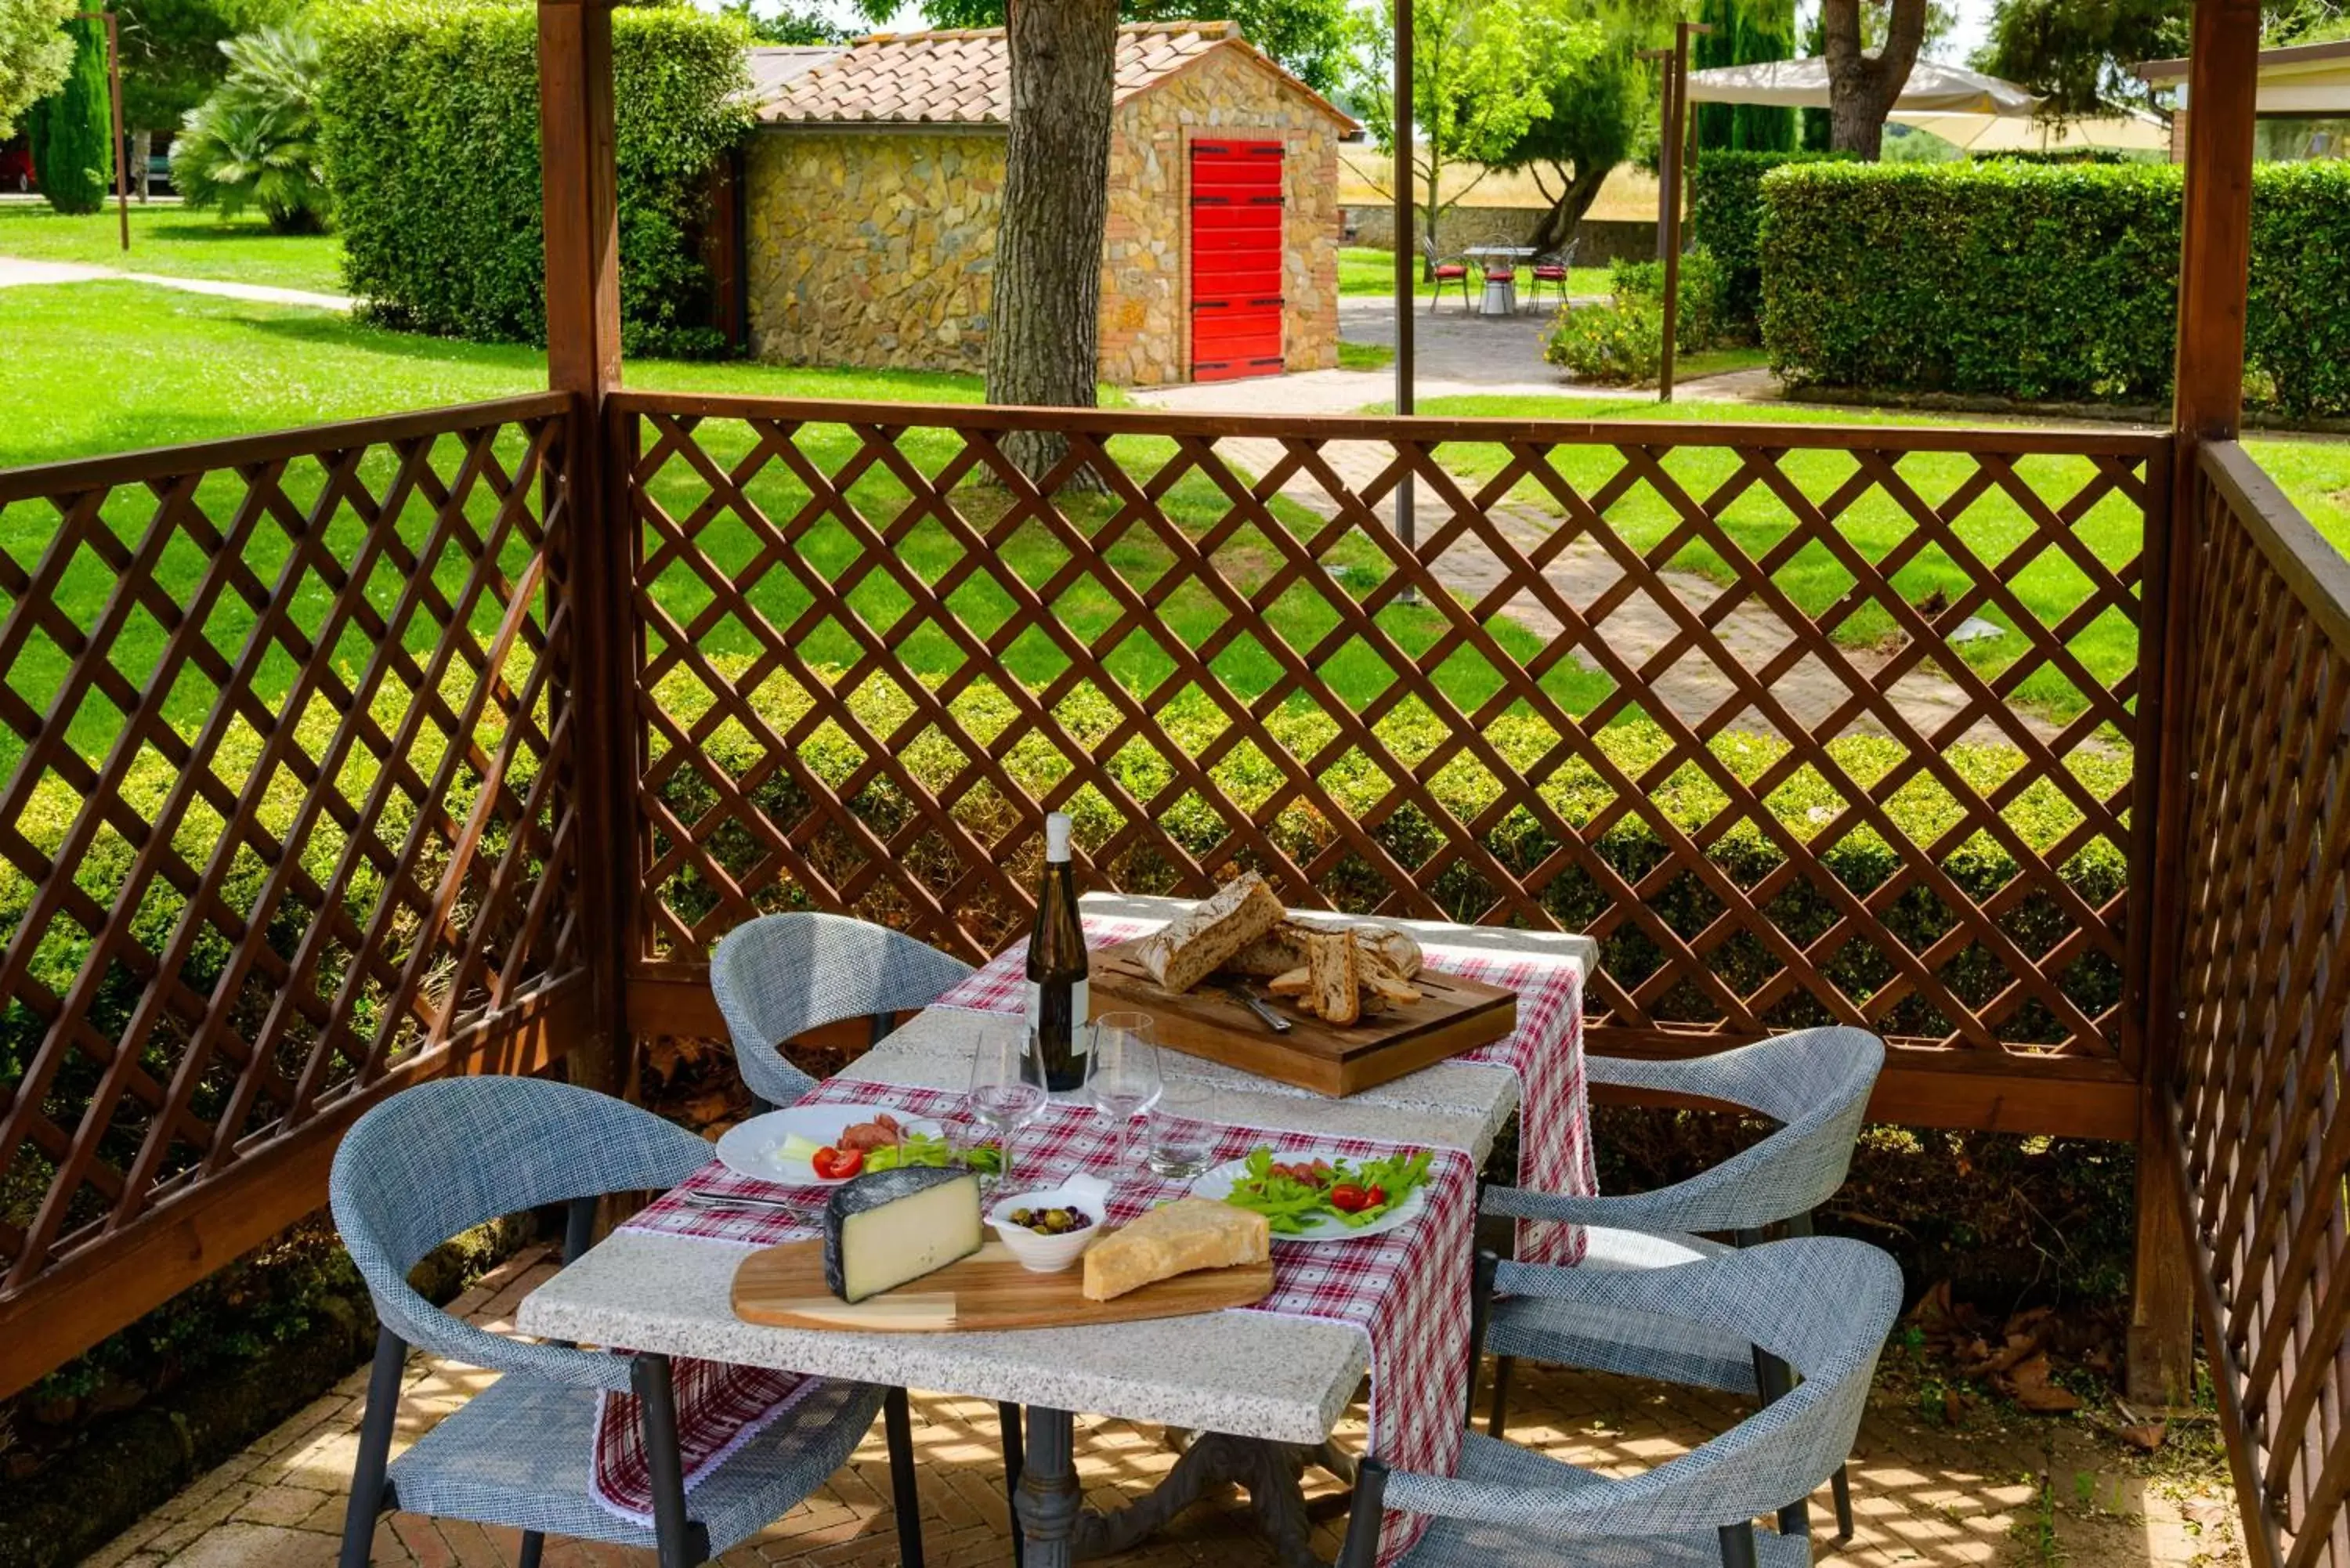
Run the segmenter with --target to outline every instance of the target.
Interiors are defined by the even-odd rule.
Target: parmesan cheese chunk
[[[1270,1228],[1265,1217],[1220,1201],[1187,1196],[1149,1211],[1099,1241],[1085,1254],[1083,1293],[1088,1300],[1107,1301],[1149,1283],[1190,1272],[1266,1262],[1270,1257]]]

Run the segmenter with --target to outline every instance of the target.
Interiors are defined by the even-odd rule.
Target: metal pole
[[[120,249],[126,252],[130,249],[121,78],[120,61],[118,17],[110,10],[96,9],[78,11],[76,19],[99,19],[104,22],[108,48],[115,192],[118,202]]]
[[[1414,414],[1414,300],[1418,248],[1413,234],[1412,168],[1413,35],[1412,0],[1392,0],[1395,43],[1393,97],[1393,156],[1396,317],[1395,409],[1399,417]],[[1414,480],[1408,472],[1396,489],[1396,533],[1408,550],[1415,546]],[[1417,596],[1408,584],[1401,600],[1411,603]]]

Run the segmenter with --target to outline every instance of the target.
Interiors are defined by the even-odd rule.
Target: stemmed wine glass
[[[994,1130],[1000,1151],[1000,1167],[990,1190],[1005,1190],[1013,1173],[1014,1135],[1041,1113],[1049,1100],[1041,1057],[1031,1031],[1021,1029],[994,1029],[983,1034],[976,1053],[967,1101],[972,1116]]]
[[[1098,1112],[1112,1122],[1118,1136],[1117,1174],[1123,1175],[1130,1165],[1131,1131],[1134,1118],[1151,1109],[1164,1090],[1153,1039],[1155,1025],[1149,1015],[1129,1012],[1111,1012],[1094,1019],[1085,1081],[1087,1096]]]

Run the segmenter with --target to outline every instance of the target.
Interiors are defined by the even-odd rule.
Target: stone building
[[[743,206],[747,319],[754,353],[778,362],[965,371],[983,369],[996,229],[1004,174],[1008,58],[1001,29],[885,35],[843,47],[754,50],[759,125],[745,159]],[[1100,324],[1100,378],[1136,386],[1330,367],[1336,362],[1337,144],[1356,124],[1219,21],[1122,26],[1118,45]]]

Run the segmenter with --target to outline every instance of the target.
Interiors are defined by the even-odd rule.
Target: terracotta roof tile
[[[754,49],[752,67],[763,124],[1003,125],[1009,109],[1008,57],[1003,28],[877,35],[843,47],[810,65],[806,49]],[[1115,99],[1118,103],[1163,81],[1214,48],[1239,47],[1351,128],[1353,122],[1246,43],[1233,22],[1177,21],[1120,26],[1116,63]]]

